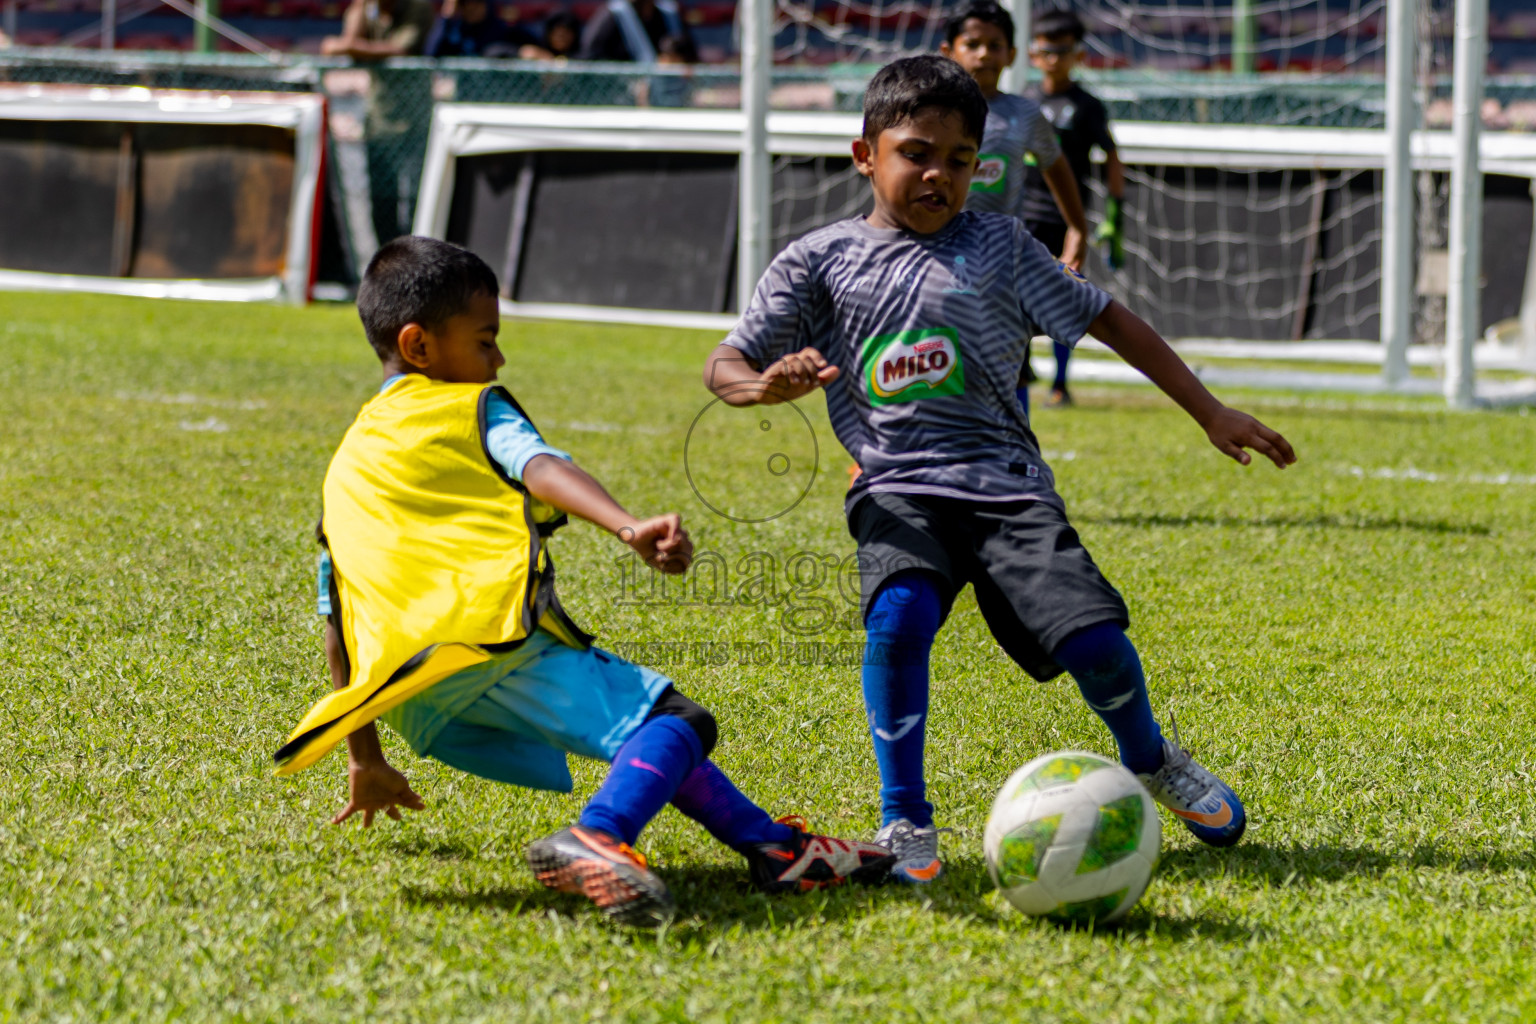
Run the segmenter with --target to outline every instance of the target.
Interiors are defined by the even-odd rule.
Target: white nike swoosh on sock
[[[897,723],[899,727],[894,733],[889,733],[882,729],[872,726],[872,730],[877,737],[888,742],[893,742],[900,739],[906,735],[921,722],[924,716],[919,714],[902,717]]]
[[[1134,699],[1136,695],[1135,691],[1129,691],[1113,698],[1107,704],[1101,705],[1088,702],[1090,708],[1096,711],[1112,711],[1117,710],[1129,703]]]

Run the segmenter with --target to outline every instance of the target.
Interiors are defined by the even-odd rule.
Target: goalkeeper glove
[[[1094,240],[1103,244],[1103,255],[1106,264],[1111,271],[1119,270],[1124,264],[1124,237],[1122,200],[1111,196],[1106,199],[1105,217],[1094,236]]]

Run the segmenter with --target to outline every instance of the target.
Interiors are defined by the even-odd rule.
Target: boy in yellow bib
[[[335,691],[312,708],[275,756],[281,775],[307,768],[344,738],[349,750],[350,800],[333,822],[423,808],[423,801],[383,756],[374,720],[383,717],[416,752],[485,778],[532,788],[570,791],[567,752],[612,762],[613,768],[574,826],[532,843],[526,854],[537,878],[548,887],[584,894],[617,921],[656,924],[673,912],[668,889],[633,848],[641,829],[669,801],[747,858],[753,883],[770,892],[883,879],[893,859],[884,847],[808,834],[798,819],[771,820],[708,759],[717,737],[715,719],[662,676],[595,647],[559,606],[546,541],[569,512],[614,533],[659,572],[683,573],[693,549],[676,513],[636,520],[566,454],[547,445],[507,391],[493,383],[501,366],[496,276],[477,256],[442,241],[406,236],[386,244],[371,261],[358,295],[359,316],[383,366],[385,383],[348,430],[326,474],[322,523],[321,612],[327,616],[326,647]]]

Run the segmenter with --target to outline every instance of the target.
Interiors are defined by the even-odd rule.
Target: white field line
[[[259,400],[234,400],[210,398],[187,393],[171,394],[149,393],[134,393],[119,391],[113,396],[119,400],[147,402],[158,404],[177,405],[202,405],[218,408],[248,411],[266,408],[266,402]]]
[[[1351,364],[1378,370],[1382,364],[1384,350],[1380,343],[1369,341],[1316,341],[1282,342],[1245,341],[1209,338],[1182,338],[1168,342],[1182,357],[1230,358]],[[1484,341],[1474,345],[1474,361],[1478,369],[1536,372],[1536,358],[1518,345]],[[1412,367],[1439,367],[1444,365],[1444,346],[1416,344],[1409,347],[1408,360]],[[1077,346],[1078,350],[1108,353],[1109,349],[1095,339],[1085,338]]]
[[[598,421],[565,421],[559,422],[548,420],[542,422],[544,426],[553,429],[562,429],[587,433],[659,435],[666,433],[663,429],[653,426],[641,424],[637,425],[616,424]]]
[[[1195,365],[1191,368],[1203,382],[1211,386],[1331,392],[1356,394],[1435,397],[1443,394],[1444,382],[1433,378],[1410,378],[1395,386],[1388,386],[1381,376],[1372,373],[1308,371],[1275,369],[1247,369]],[[1125,384],[1149,384],[1148,379],[1127,364],[1114,359],[1087,358],[1072,361],[1069,378],[1082,382]],[[1536,403],[1536,378],[1511,381],[1479,381],[1477,386],[1478,401],[1492,405]],[[1041,377],[1048,382],[1050,375],[1042,372]],[[1049,363],[1054,371],[1054,359]]]
[[[1536,486],[1536,475],[1504,473],[1488,474],[1483,473],[1445,474],[1417,469],[1412,467],[1398,468],[1385,467],[1372,469],[1357,466],[1337,467],[1337,472],[1357,478],[1432,483],[1445,483],[1463,485],[1524,486]]]

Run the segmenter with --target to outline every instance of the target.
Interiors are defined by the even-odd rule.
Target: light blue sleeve
[[[317,595],[317,611],[320,616],[327,617],[331,614],[332,608],[330,596],[330,587],[332,576],[332,563],[328,552],[322,552],[319,558],[318,566]]]
[[[537,455],[549,455],[571,462],[571,455],[547,444],[530,421],[522,415],[501,395],[493,391],[486,400],[486,447],[491,457],[510,478],[520,482],[527,463]]]

